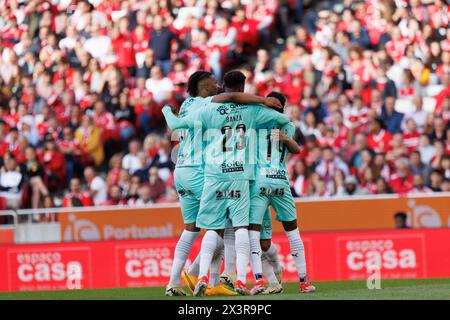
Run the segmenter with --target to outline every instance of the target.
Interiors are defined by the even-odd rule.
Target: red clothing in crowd
[[[395,60],[393,61],[399,62],[399,61],[404,55],[405,50],[408,43],[407,39],[402,39],[398,40],[391,40],[387,42],[385,46],[386,48],[387,53]]]
[[[405,146],[407,147],[408,151],[415,151],[419,145],[419,141],[420,133],[416,131],[417,132],[408,133],[404,133],[403,136],[403,141]]]
[[[39,156],[39,160],[48,174],[57,176],[62,180],[64,179],[66,172],[66,163],[65,156],[62,152],[58,151],[44,151]]]
[[[65,207],[70,207],[72,206],[71,202],[72,198],[79,198],[83,206],[93,206],[94,204],[92,198],[88,193],[84,192],[81,192],[77,193],[69,193],[64,196],[62,206]]]
[[[133,47],[132,35],[129,33],[122,33],[117,37],[112,40],[112,45],[116,54],[118,59],[116,64],[119,68],[123,68],[136,66],[135,55]]]
[[[19,42],[24,29],[23,27],[8,27],[2,30],[1,33],[1,41],[2,47],[6,47],[10,48],[14,47],[15,44]]]
[[[443,103],[445,99],[450,97],[450,86],[449,86],[445,88],[444,88],[435,96],[434,97],[436,100],[435,112],[440,112]]]
[[[132,99],[139,99],[148,98],[152,99],[152,93],[145,89],[134,88],[130,90],[129,98]],[[145,113],[149,113],[150,111],[150,105],[140,104],[138,104],[134,106],[134,108],[136,115],[139,115],[145,112]]]
[[[290,105],[296,105],[300,104],[302,97],[303,90],[305,87],[310,85],[309,83],[300,79],[296,78],[292,79],[290,79],[283,84],[282,85],[283,90],[281,90],[285,93]]]
[[[148,30],[144,32],[144,36],[143,37],[139,37],[135,32],[132,33],[132,37],[133,49],[135,53],[141,53],[146,51],[148,47],[149,39],[149,37],[150,31]]]
[[[127,203],[128,202],[124,199],[115,200],[111,199],[109,199],[99,204],[102,206],[109,206],[122,205],[126,205]]]
[[[389,186],[392,188],[393,192],[400,194],[405,194],[411,191],[414,187],[414,179],[412,174],[409,174],[404,178],[399,177],[398,175],[394,174],[389,182]]]
[[[255,48],[258,46],[259,40],[259,33],[258,26],[259,22],[257,20],[250,18],[244,20],[246,21],[241,22],[234,18],[232,22],[231,26],[238,30],[237,37],[236,39],[238,47],[243,47],[245,44]]]
[[[114,116],[109,112],[104,112],[101,114],[94,113],[93,118],[95,126],[103,129],[102,137],[102,141],[105,141],[109,139],[116,139],[118,134],[117,128]]]
[[[367,139],[367,146],[371,148],[376,152],[387,153],[385,152],[391,149],[391,145],[392,135],[388,132],[386,130],[382,129],[378,134],[370,133]]]

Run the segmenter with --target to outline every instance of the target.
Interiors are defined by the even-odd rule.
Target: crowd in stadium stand
[[[290,157],[288,164],[293,195],[323,197],[395,193],[399,194],[450,191],[450,9],[445,0],[383,0],[314,2],[304,9],[301,1],[251,0],[176,0],[80,1],[2,0],[0,7],[1,47],[0,52],[0,209],[130,204],[138,205],[179,201],[173,186],[173,163],[170,155],[175,145],[160,110],[167,102],[178,108],[186,96],[186,82],[191,73],[200,69],[209,70],[220,80],[225,72],[232,69],[242,70],[247,76],[247,92],[264,96],[273,90],[283,92],[289,101],[286,110],[296,126],[295,138],[301,147],[301,153]]]

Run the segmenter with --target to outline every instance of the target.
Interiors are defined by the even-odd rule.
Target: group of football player
[[[190,76],[187,87],[189,97],[183,102],[177,116],[171,106],[165,106],[162,111],[168,126],[178,138],[179,142],[174,179],[175,187],[179,196],[185,228],[176,246],[170,280],[165,292],[166,296],[186,296],[182,280],[194,296],[215,295],[239,295],[275,294],[283,292],[282,283],[283,266],[279,259],[277,246],[271,242],[272,232],[272,217],[269,209],[270,205],[276,213],[276,220],[281,222],[289,241],[291,254],[299,277],[299,292],[315,292],[315,288],[307,279],[304,247],[297,225],[297,213],[288,178],[286,162],[289,153],[299,153],[299,147],[292,137],[296,128],[283,112],[286,100],[282,93],[272,92],[266,98],[244,93],[246,77],[238,70],[225,73],[222,88],[218,88],[216,78],[208,71],[197,71]],[[201,229],[206,230],[202,240],[200,252],[195,260],[185,270],[185,265],[193,244],[200,234]],[[247,287],[246,280],[249,261],[255,281],[251,288]],[[224,262],[223,273],[219,273]]]

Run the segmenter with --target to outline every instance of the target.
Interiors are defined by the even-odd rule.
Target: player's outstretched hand
[[[279,100],[277,98],[271,97],[266,97],[264,101],[264,105],[267,105],[265,106],[270,107],[278,109],[283,109],[283,107]]]

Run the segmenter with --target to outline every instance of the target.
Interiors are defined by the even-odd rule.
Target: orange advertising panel
[[[300,229],[304,231],[374,230],[381,229],[391,229],[395,228],[394,217],[395,213],[402,211],[407,214],[408,225],[413,228],[429,228],[450,227],[450,196],[440,197],[416,197],[357,199],[345,200],[341,199],[307,200],[298,200],[296,204]],[[107,210],[89,209],[58,214],[61,225],[61,240],[66,241],[109,240],[122,240],[178,237],[183,229],[183,223],[179,206],[172,206],[168,207],[136,208],[112,208]],[[278,223],[273,223],[273,233],[283,232],[282,225]]]
[[[301,201],[296,203],[299,225],[302,231],[352,230],[364,230],[385,229],[394,228],[394,213],[401,212],[407,213],[408,225],[413,228],[427,228],[450,227],[450,196],[444,197],[418,197],[380,198],[353,200]],[[276,231],[282,231],[281,225],[276,223]]]
[[[14,229],[12,228],[0,228],[0,244],[10,244],[14,243]]]
[[[61,224],[61,237],[62,241],[112,240],[123,240],[179,237],[184,228],[180,208],[178,207],[159,207],[157,208],[136,208],[101,210],[85,210],[59,214],[59,220]]]

